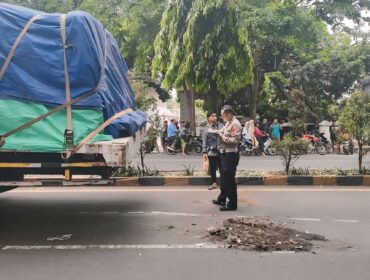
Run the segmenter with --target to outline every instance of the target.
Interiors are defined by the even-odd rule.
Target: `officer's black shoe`
[[[218,205],[224,207],[225,206],[225,202],[217,200],[218,199],[213,199],[212,202],[213,204]]]
[[[237,210],[237,209],[236,205],[235,207],[229,206],[222,206],[221,208],[220,206],[220,211],[233,211]]]

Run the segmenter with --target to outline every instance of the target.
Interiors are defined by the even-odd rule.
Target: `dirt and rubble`
[[[245,218],[241,219],[229,219],[224,221],[222,227],[217,227],[213,226],[208,229],[209,237],[211,241],[224,243],[226,247],[247,250],[253,250],[265,252],[279,251],[310,252],[313,248],[313,241],[328,241],[325,237],[320,235],[297,231],[297,230],[289,228],[283,225],[277,225],[269,221],[256,218]]]

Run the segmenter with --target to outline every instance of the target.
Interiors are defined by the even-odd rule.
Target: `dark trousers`
[[[221,202],[226,202],[227,197],[229,201],[227,206],[233,207],[237,207],[237,187],[235,179],[236,169],[237,171],[237,166],[239,162],[239,153],[232,152],[230,153],[221,153],[221,163],[222,169],[221,176],[221,187],[220,185],[221,191],[220,195],[217,199]]]
[[[209,172],[211,176],[211,184],[212,184],[217,182],[216,172],[218,168],[219,169],[221,174],[221,161],[220,156],[208,156],[209,162]]]
[[[264,151],[264,144],[265,142],[263,138],[257,138],[257,139],[259,146],[260,152],[263,153]]]

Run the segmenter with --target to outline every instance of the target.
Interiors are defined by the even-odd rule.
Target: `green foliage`
[[[307,108],[313,113],[309,117],[311,121],[320,120],[325,117],[329,117],[328,108],[333,102],[341,98],[342,94],[350,88],[354,81],[369,73],[369,42],[365,34],[358,34],[358,39],[354,45],[352,38],[342,33],[329,34],[326,26],[321,19],[328,21],[330,18],[337,23],[346,16],[353,19],[358,18],[359,12],[364,8],[358,3],[354,6],[350,6],[358,1],[325,1],[247,1],[245,5],[245,18],[250,31],[249,35],[251,43],[255,68],[254,72],[261,76],[259,83],[263,85],[258,90],[257,110],[260,115],[271,117],[287,117],[287,109],[291,101],[282,90],[285,86],[301,91]],[[276,87],[277,81],[284,87]],[[348,9],[352,10],[352,14],[344,11]],[[281,77],[276,77],[277,72]],[[272,72],[274,77],[270,77]]]
[[[350,132],[354,136],[357,141],[364,143],[369,138],[370,132],[370,95],[358,89],[352,94],[340,116],[339,121],[339,125],[341,130],[345,130]]]
[[[134,82],[136,81],[132,82],[132,87],[134,94],[137,107],[139,109],[143,111],[148,113],[153,112],[157,109],[157,101],[155,97],[149,95],[148,92],[148,88],[145,83],[141,82]]]
[[[333,169],[329,169],[311,170],[308,168],[297,168],[293,167],[291,170],[290,175],[294,175],[315,176],[334,176],[332,175],[339,176],[348,176],[361,175],[358,170],[354,169],[347,170],[338,168]],[[362,174],[363,175],[370,175],[370,170],[364,168]]]
[[[315,121],[338,114],[331,110],[351,87],[354,81],[370,74],[370,37],[368,32],[361,32],[359,25],[369,20],[368,12],[370,7],[370,0],[343,0],[339,1],[327,0],[216,0],[212,1],[200,0],[52,0],[6,0],[3,2],[21,5],[42,11],[63,13],[78,9],[87,11],[101,21],[117,40],[122,53],[134,75],[156,89],[162,101],[169,98],[168,91],[158,86],[164,78],[162,86],[169,88],[185,85],[196,92],[196,98],[205,98],[205,108],[216,107],[224,103],[232,104],[239,114],[248,115],[254,107],[251,97],[256,97],[257,111],[260,115],[269,118],[286,118],[294,98],[289,92],[300,91],[299,103],[303,102],[308,112],[305,116],[306,120]],[[354,27],[344,26],[344,18],[354,21]],[[328,32],[328,23],[333,31],[333,35]]]
[[[277,154],[281,155],[285,167],[285,171],[288,176],[290,174],[290,170],[294,162],[298,160],[300,156],[306,153],[308,149],[308,144],[306,141],[289,136],[285,136],[283,140],[278,142],[274,142],[272,146],[276,149]]]
[[[131,177],[150,176],[157,176],[161,173],[156,169],[151,169],[147,167],[142,168],[142,167],[139,166],[135,167],[131,165],[128,165],[128,167],[118,168],[113,172],[112,177]]]
[[[186,165],[184,165],[185,170],[184,174],[186,175],[184,176],[194,176],[195,170],[196,169],[189,164],[188,166]]]
[[[362,172],[362,159],[366,152],[363,148],[364,144],[369,140],[370,132],[370,94],[363,91],[357,88],[352,94],[340,116],[339,121],[339,126],[342,131],[347,131],[352,134],[357,141],[359,146],[359,171]]]
[[[204,106],[204,101],[199,99],[195,100],[195,116],[196,122],[201,122],[206,120],[207,118],[207,113],[203,110]]]
[[[127,61],[129,68],[134,69],[136,75],[144,75],[151,71],[151,60],[154,54],[153,43],[155,37],[159,30],[159,24],[164,7],[165,0],[107,0],[103,1],[97,0],[84,0],[80,8],[81,9],[89,12],[100,20],[103,24],[113,35],[116,39]]]
[[[164,74],[163,86],[167,88],[181,86],[185,83],[201,95],[208,96],[212,94],[217,99],[243,87],[252,81],[252,61],[249,47],[248,32],[241,24],[237,7],[233,1],[220,0],[214,1],[194,0],[196,1],[183,0],[170,2],[162,18],[161,29],[155,41],[155,55],[153,63],[153,79],[160,72]]]
[[[312,175],[309,169],[309,167],[305,168],[295,168],[293,165],[293,168],[291,170],[290,175],[302,175],[307,176]]]
[[[348,19],[353,21],[358,24],[360,23],[363,18],[361,13],[369,10],[370,6],[370,2],[367,0],[343,0],[339,1],[327,0],[296,0],[296,2],[303,6],[312,7],[312,13],[318,18],[323,20],[335,28],[344,27],[344,19]]]
[[[12,4],[19,5],[37,10],[47,12],[54,13],[52,12],[66,13],[79,7],[82,1],[83,0],[28,0],[6,0],[3,2]]]

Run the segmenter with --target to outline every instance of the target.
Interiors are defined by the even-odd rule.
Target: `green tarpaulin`
[[[0,148],[2,150],[32,151],[35,152],[56,152],[65,150],[65,145],[64,134],[66,127],[66,111],[62,110],[35,124],[30,127],[10,136],[6,140],[5,145]],[[50,108],[40,104],[21,102],[12,100],[0,99],[0,135],[5,133],[47,112]],[[72,109],[73,121],[74,143],[75,145],[91,132],[104,122],[103,113],[101,110],[82,109]],[[111,136],[99,134],[91,141],[97,141],[112,140]]]

